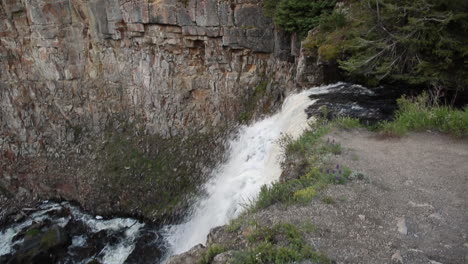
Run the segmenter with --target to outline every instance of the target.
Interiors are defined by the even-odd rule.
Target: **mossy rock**
[[[70,241],[64,229],[58,226],[53,226],[42,233],[39,229],[32,229],[27,232],[26,238],[21,247],[12,257],[8,263],[36,263],[34,259],[40,258],[42,261],[45,258],[51,262],[55,261],[53,252],[59,249],[65,250]]]

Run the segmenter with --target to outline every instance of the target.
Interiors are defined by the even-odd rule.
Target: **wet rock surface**
[[[305,111],[310,116],[319,116],[324,117],[330,120],[339,116],[347,116],[357,118],[363,123],[369,125],[373,125],[381,121],[388,120],[392,118],[397,108],[397,99],[404,95],[415,91],[395,87],[389,88],[383,87],[370,89],[359,85],[343,83],[332,86],[321,94],[315,94],[309,97],[316,102]]]
[[[123,218],[104,219],[98,216],[94,217],[85,213],[78,208],[66,202],[58,203],[47,202],[38,205],[25,212],[22,220],[18,220],[14,215],[9,216],[7,222],[0,228],[0,263],[16,264],[23,263],[58,263],[62,264],[85,263],[95,260],[101,263],[155,263],[162,257],[165,247],[157,227],[151,224],[144,224],[135,219]]]

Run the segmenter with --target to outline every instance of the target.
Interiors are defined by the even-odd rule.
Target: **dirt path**
[[[305,220],[311,220],[317,227],[317,231],[308,237],[309,241],[319,250],[325,253],[338,263],[394,263],[429,264],[468,263],[468,140],[458,140],[444,136],[427,133],[412,134],[402,138],[381,139],[371,132],[358,130],[349,132],[334,132],[328,136],[338,142],[344,147],[344,153],[336,158],[335,162],[349,167],[363,174],[366,179],[353,181],[345,185],[331,186],[308,206],[292,206],[285,209],[277,206],[259,213],[258,218],[268,222],[291,222],[299,224]]]

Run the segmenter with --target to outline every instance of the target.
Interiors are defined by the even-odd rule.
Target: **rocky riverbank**
[[[0,233],[0,262],[9,264],[22,263],[95,263],[98,259],[104,263],[142,263],[153,263],[162,257],[164,249],[164,242],[158,231],[157,226],[134,219],[128,218],[116,218],[106,219],[101,216],[93,216],[86,213],[77,206],[66,202],[52,202],[46,201],[29,208],[24,208],[17,213],[9,216],[3,224],[4,227]]]
[[[270,241],[273,247],[285,247],[295,251],[298,238],[303,248],[307,245],[324,254],[328,259],[322,259],[316,254],[301,263],[362,263],[468,263],[468,213],[466,187],[468,183],[467,173],[468,144],[466,140],[430,133],[415,133],[403,138],[384,138],[373,132],[359,129],[349,131],[336,130],[326,136],[328,140],[336,142],[342,146],[342,153],[331,158],[330,163],[348,167],[361,175],[344,185],[332,185],[314,198],[310,203],[297,205],[276,204],[260,211],[244,215],[229,225],[213,229],[209,235],[206,247],[199,245],[186,253],[175,257],[169,263],[194,263],[208,258],[211,262],[198,263],[238,263],[243,256],[257,245],[259,234],[261,241]],[[257,257],[275,252],[257,248]],[[253,260],[245,263],[257,263]],[[289,254],[289,259],[296,257]],[[285,226],[290,228],[285,232]]]

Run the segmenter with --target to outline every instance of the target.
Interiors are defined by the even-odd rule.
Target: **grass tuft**
[[[468,107],[462,110],[458,110],[448,106],[440,106],[431,102],[430,98],[425,92],[423,94],[415,98],[402,97],[398,101],[399,109],[396,114],[394,121],[388,122],[383,122],[380,126],[381,133],[388,136],[402,136],[411,131],[417,131],[432,130],[453,135],[459,137],[464,137],[468,136]]]
[[[307,259],[311,260],[315,263],[331,263],[331,261],[324,255],[313,250],[313,248],[307,244],[303,234],[297,226],[291,224],[285,223],[283,224],[278,224],[272,227],[258,226],[247,239],[252,246],[248,249],[237,252],[234,256],[233,263],[244,264],[271,263],[290,263]]]
[[[226,251],[226,248],[222,246],[217,244],[214,244],[210,246],[204,255],[198,262],[198,264],[209,264],[213,261],[214,257]]]

